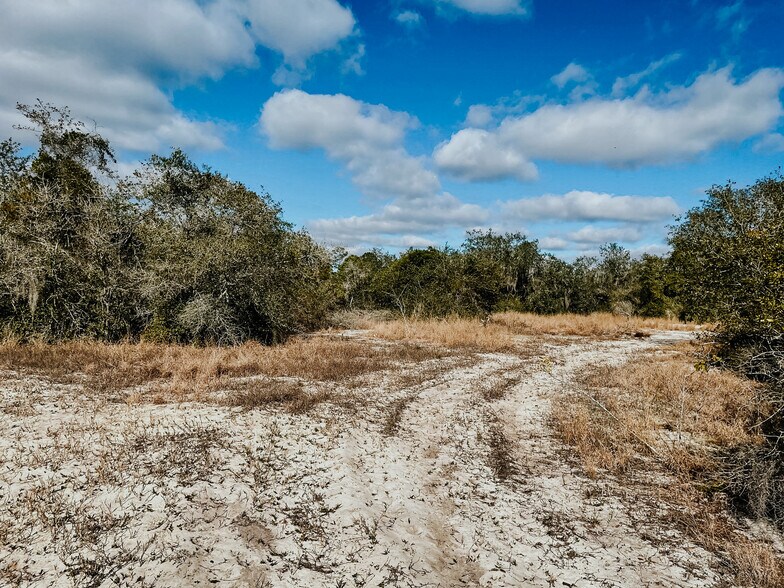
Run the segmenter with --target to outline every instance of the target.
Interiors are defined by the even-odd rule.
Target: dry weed
[[[89,341],[78,341],[52,345],[38,343],[22,344],[11,342],[0,345],[0,370],[10,370],[41,375],[63,383],[82,383],[94,392],[111,393],[122,391],[133,392],[134,388],[154,385],[156,394],[162,400],[202,399],[211,392],[231,388],[233,380],[255,376],[274,378],[290,377],[317,382],[343,382],[370,373],[388,369],[403,364],[444,357],[445,352],[430,346],[409,344],[390,346],[326,336],[313,336],[293,339],[284,345],[269,347],[254,343],[229,348],[159,345],[148,343],[111,345]]]
[[[478,319],[452,317],[443,319],[394,320],[375,324],[372,329],[374,334],[385,339],[397,341],[422,341],[448,348],[464,349],[483,352],[509,352],[515,350],[515,343],[509,330],[504,325],[485,323]]]
[[[540,315],[512,312],[492,314],[484,319],[455,317],[436,319],[386,320],[379,322],[369,321],[372,332],[382,338],[398,341],[423,341],[449,348],[466,349],[483,352],[521,352],[521,343],[515,340],[515,336],[540,336],[544,335],[561,336],[583,336],[595,338],[616,338],[624,336],[649,336],[652,330],[694,330],[697,326],[663,319],[653,319],[637,317],[625,317],[608,313],[597,313],[589,315],[566,314],[560,315]]]
[[[528,313],[507,312],[493,314],[490,318],[490,324],[501,325],[511,333],[521,335],[560,335],[583,336],[598,338],[612,338],[627,335],[646,336],[650,330],[694,330],[696,326],[662,318],[627,317],[610,313],[595,313],[588,315],[569,314],[547,315],[540,315]]]
[[[762,436],[754,425],[761,414],[766,412],[755,385],[728,372],[695,369],[694,358],[678,351],[663,355],[636,359],[620,366],[601,366],[588,371],[578,383],[584,387],[584,394],[575,393],[561,398],[553,406],[553,422],[562,439],[575,448],[587,473],[595,478],[605,471],[618,475],[628,474],[629,483],[642,484],[642,491],[657,493],[657,477],[635,475],[659,472],[657,476],[673,476],[676,480],[660,498],[674,507],[673,514],[681,530],[706,549],[721,554],[739,586],[772,588],[784,585],[784,565],[769,545],[751,539],[739,532],[722,499],[709,499],[704,490],[716,491],[720,469],[715,450],[762,443]]]
[[[489,450],[489,464],[497,479],[502,482],[507,482],[511,480],[520,473],[519,468],[514,459],[511,449],[512,445],[504,430],[504,426],[495,413],[489,413],[487,420],[487,427],[485,435]]]

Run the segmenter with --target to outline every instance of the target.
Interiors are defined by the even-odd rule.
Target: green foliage
[[[348,255],[339,265],[332,280],[336,300],[348,309],[370,309],[375,308],[383,304],[383,296],[379,281],[382,271],[386,269],[393,260],[393,256],[376,249],[360,255]]]
[[[376,250],[364,254],[344,257],[333,276],[332,286],[338,306],[349,309],[387,309],[403,315],[443,316],[453,314],[486,314],[491,312],[510,310],[550,313],[611,311],[661,316],[674,311],[672,273],[666,259],[648,255],[639,261],[632,260],[629,252],[616,244],[601,247],[600,257],[581,257],[570,263],[540,252],[537,243],[518,233],[499,234],[489,230],[469,232],[460,250],[442,249],[410,250],[395,258]]]
[[[179,149],[167,157],[153,156],[132,181],[111,182],[112,151],[105,140],[71,119],[67,111],[40,104],[34,107],[20,107],[41,139],[39,149],[31,159],[18,156],[18,145],[10,141],[0,144],[0,317],[9,331],[23,337],[41,336],[50,340],[86,336],[110,340],[142,336],[151,340],[232,344],[251,338],[269,343],[320,324],[329,303],[330,260],[326,251],[282,220],[280,208],[266,195],[259,195],[209,169],[196,167]]]
[[[131,179],[118,181],[110,171],[114,156],[108,142],[60,109],[41,103],[19,107],[41,142],[32,157],[22,156],[18,144],[10,140],[0,144],[0,316],[5,330],[23,338],[59,339],[86,336],[109,340],[142,337],[152,341],[233,344],[249,339],[275,343],[290,334],[318,327],[326,313],[336,307],[350,309],[390,309],[406,316],[481,315],[504,309],[548,313],[617,310],[657,316],[673,309],[670,267],[664,259],[647,256],[637,263],[625,249],[613,243],[602,248],[599,257],[581,257],[570,263],[540,252],[537,243],[516,232],[470,231],[460,248],[410,250],[396,257],[375,249],[360,255],[331,254],[282,219],[280,207],[266,194],[258,194],[208,168],[197,166],[179,149],[166,156],[153,155]],[[769,316],[775,315],[775,301],[769,299]],[[779,258],[769,251],[770,263]]]
[[[676,284],[676,278],[667,260],[660,257],[646,254],[632,267],[633,277],[632,281],[633,287],[630,294],[636,305],[638,314],[646,317],[677,316],[679,309],[677,302],[678,291]]]
[[[142,218],[139,230],[146,254],[141,272],[141,295],[156,327],[156,339],[168,331],[171,339],[232,344],[249,338],[272,342],[313,326],[324,309],[319,289],[329,274],[329,258],[305,233],[294,232],[291,226],[280,218],[280,208],[266,195],[259,195],[211,170],[198,168],[181,151],[175,151],[168,157],[154,156],[133,182],[122,187],[140,204]]]
[[[685,311],[697,320],[718,320],[725,333],[779,336],[784,330],[784,208],[784,177],[778,175],[760,180],[750,187],[738,188],[731,184],[711,188],[702,206],[689,211],[683,221],[672,233],[673,261],[682,282]]]
[[[134,235],[134,218],[128,204],[94,178],[107,171],[112,155],[107,143],[71,119],[67,111],[40,105],[36,107],[19,107],[34,125],[42,143],[33,158],[18,157],[18,145],[7,141],[2,148],[0,210],[0,309],[11,330],[23,336],[37,334],[49,338],[88,336],[119,339],[134,329],[130,275],[125,269],[134,265],[139,257],[139,244]]]
[[[425,250],[410,250],[388,265],[380,275],[378,281],[379,294],[389,308],[396,310],[405,316],[442,316],[448,314],[466,312],[469,301],[462,299],[460,274],[456,269],[456,257],[449,249],[441,250],[432,247]]]
[[[738,447],[725,455],[727,490],[734,502],[755,516],[767,516],[782,526],[784,507],[784,486],[778,482],[784,469],[784,456],[779,441],[784,433],[784,415],[780,409],[784,400],[784,178],[780,173],[745,188],[738,188],[731,184],[711,188],[701,206],[689,211],[680,225],[673,230],[670,239],[673,246],[672,263],[677,271],[685,315],[696,319],[716,322],[717,361],[764,383],[772,410],[758,425],[768,441],[764,447]]]

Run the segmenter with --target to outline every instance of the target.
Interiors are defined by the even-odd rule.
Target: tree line
[[[597,256],[582,256],[570,263],[540,250],[537,242],[517,233],[469,232],[460,247],[412,249],[395,256],[377,249],[358,255],[327,249],[283,219],[280,207],[267,193],[257,193],[211,169],[194,164],[181,150],[149,158],[131,178],[119,179],[111,172],[115,156],[107,140],[70,116],[67,110],[40,103],[19,108],[38,137],[38,149],[26,156],[14,140],[0,142],[0,319],[5,336],[59,340],[77,337],[228,344],[254,339],[270,344],[322,325],[329,313],[341,309],[385,309],[404,316],[480,315],[507,310],[552,313],[608,311],[646,316],[672,316],[720,323],[721,342],[728,348],[757,346],[762,354],[778,343],[782,333],[783,179],[778,175],[741,189],[731,184],[712,188],[702,205],[687,213],[670,234],[670,256],[643,255],[639,260],[617,244],[604,245]]]
[[[679,309],[675,278],[666,258],[646,254],[639,260],[632,259],[629,251],[616,244],[608,244],[602,247],[598,256],[581,256],[571,264],[540,250],[537,243],[518,233],[499,234],[489,231],[469,231],[463,244],[457,249],[445,248],[412,249],[396,257],[379,250],[344,257],[333,275],[333,296],[340,307],[348,309],[385,309],[407,316],[483,315],[499,311],[518,311],[545,314],[607,312],[651,317],[666,316],[676,317]]]

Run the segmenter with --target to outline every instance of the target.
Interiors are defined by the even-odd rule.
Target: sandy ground
[[[549,403],[588,364],[625,361],[630,354],[653,349],[689,334],[664,332],[643,340],[592,342],[577,338],[542,347],[533,357],[490,353],[438,369],[423,364],[424,381],[394,390],[393,378],[379,376],[351,393],[353,407],[324,404],[305,416],[272,409],[243,410],[203,404],[135,405],[86,397],[80,386],[60,386],[24,375],[5,373],[0,387],[0,586],[149,586],[294,587],[459,586],[582,587],[713,586],[719,583],[712,557],[667,527],[655,505],[617,498],[621,493],[611,482],[587,480],[548,426]],[[490,399],[483,392],[496,389],[500,398]]]

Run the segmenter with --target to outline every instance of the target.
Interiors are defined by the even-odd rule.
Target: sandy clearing
[[[612,483],[590,481],[573,468],[547,424],[550,401],[587,364],[624,361],[631,353],[650,350],[690,334],[662,332],[649,339],[595,342],[574,338],[544,347],[535,359],[487,353],[471,364],[457,365],[408,390],[389,390],[383,382],[353,391],[358,409],[350,412],[325,405],[311,415],[293,415],[272,410],[247,411],[204,405],[127,405],[92,401],[75,386],[55,386],[35,378],[11,378],[0,384],[4,414],[0,434],[0,586],[331,586],[556,586],[577,587],[710,586],[717,583],[711,556],[646,514],[647,504],[632,508],[617,498]],[[393,434],[384,434],[383,419],[393,399],[404,399]],[[479,391],[499,379],[511,382],[501,399],[487,401]],[[656,542],[656,534],[666,534],[671,541]],[[509,461],[509,471],[499,470],[498,462]]]

